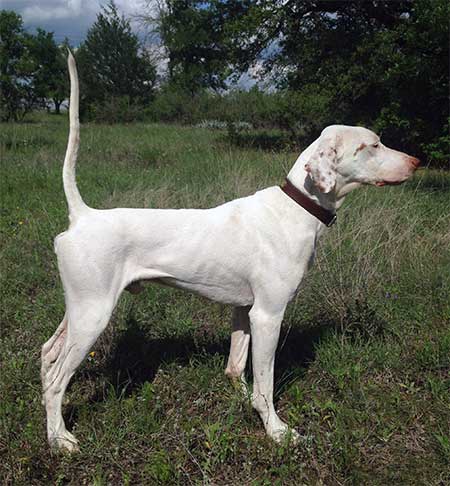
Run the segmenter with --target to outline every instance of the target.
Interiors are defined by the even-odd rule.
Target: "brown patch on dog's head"
[[[356,152],[352,155],[356,155],[359,152],[367,147],[367,144],[363,142],[355,151]]]
[[[354,153],[355,156],[359,151],[360,151],[364,149],[364,148],[368,146],[367,145],[366,143],[361,143],[357,148]]]

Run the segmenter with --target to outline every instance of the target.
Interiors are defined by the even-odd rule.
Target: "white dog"
[[[330,126],[302,153],[289,173],[287,185],[271,187],[212,209],[125,209],[99,210],[88,207],[83,201],[76,185],[75,166],[79,143],[78,101],[79,91],[75,61],[70,53],[68,61],[71,83],[69,140],[63,168],[63,183],[69,209],[70,228],[55,238],[55,249],[65,294],[66,313],[55,333],[42,348],[42,377],[44,402],[46,407],[48,438],[51,445],[71,451],[77,449],[77,440],[66,430],[61,411],[63,395],[73,374],[108,323],[121,293],[126,288],[135,291],[140,289],[139,281],[152,281],[189,290],[219,302],[234,305],[230,353],[225,374],[242,381],[251,335],[252,341],[253,383],[252,404],[261,417],[268,435],[278,442],[286,436],[298,436],[277,416],[273,403],[274,357],[284,312],[313,260],[318,237],[332,223],[345,195],[362,184],[384,185],[401,183],[410,177],[419,164],[417,159],[384,146],[373,132],[360,127]]]

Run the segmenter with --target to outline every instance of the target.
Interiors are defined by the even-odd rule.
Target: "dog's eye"
[[[373,145],[374,148],[378,148],[379,146],[379,142],[378,142],[374,144]]]

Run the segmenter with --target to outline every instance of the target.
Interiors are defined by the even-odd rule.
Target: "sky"
[[[54,32],[55,41],[60,42],[67,36],[74,47],[84,40],[88,29],[94,22],[97,14],[101,9],[101,5],[107,3],[107,0],[0,0],[0,9],[12,10],[21,15],[23,20],[25,29],[31,33],[38,27],[50,32]],[[124,13],[126,17],[130,17],[137,13],[143,13],[146,0],[114,0],[120,12]],[[138,25],[134,22],[133,28],[138,29]]]

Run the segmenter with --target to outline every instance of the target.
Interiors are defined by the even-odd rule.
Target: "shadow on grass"
[[[149,339],[145,332],[134,319],[130,318],[127,322],[127,328],[117,340],[112,355],[104,366],[91,374],[88,370],[89,375],[103,374],[108,382],[114,387],[117,396],[129,396],[142,386],[143,382],[151,382],[161,366],[176,363],[182,366],[188,365],[190,361],[194,357],[207,361],[209,357],[216,355],[222,356],[225,367],[230,345],[230,339],[214,340],[214,336],[209,333],[207,335],[189,334],[172,338]],[[275,378],[276,382],[285,383],[285,376],[291,376],[299,370],[307,367],[314,359],[316,345],[323,335],[338,327],[334,321],[322,321],[319,325],[311,326],[306,329],[295,326],[282,329],[276,356],[276,367]],[[104,391],[99,389],[89,399],[89,403],[104,401]],[[246,371],[251,374],[251,369]],[[251,352],[249,361],[251,364]]]
[[[287,386],[308,368],[310,364],[314,361],[317,347],[322,339],[329,334],[340,329],[338,323],[332,320],[322,320],[319,322],[309,323],[307,327],[299,328],[294,326],[290,329],[283,328],[281,332],[276,355],[275,372],[275,389],[276,395],[280,395]]]
[[[126,395],[130,395],[135,389],[140,387],[144,382],[152,381],[161,365],[175,363],[182,365],[187,365],[193,356],[211,356],[216,354],[225,355],[229,344],[226,340],[218,341],[202,339],[191,334],[175,337],[167,337],[150,340],[132,317],[127,323],[127,329],[119,338],[116,344],[113,355],[107,365],[105,370],[110,382],[119,394],[126,384]]]
[[[128,318],[126,330],[117,339],[111,356],[105,365],[92,370],[84,369],[84,378],[94,379],[102,375],[115,391],[116,396],[128,397],[141,388],[144,382],[152,382],[160,366],[175,363],[182,366],[188,365],[193,356],[205,362],[214,355],[223,356],[223,362],[225,367],[229,349],[229,339],[214,340],[215,336],[213,330],[208,329],[202,334],[197,333],[171,338],[150,339],[134,318]],[[331,333],[344,334],[347,339],[361,339],[366,340],[383,336],[386,330],[386,324],[367,303],[355,301],[349,307],[344,320],[345,324],[329,315],[318,315],[312,321],[304,323],[302,328],[294,321],[287,322],[282,329],[276,355],[275,378],[275,398],[279,397],[309,366],[314,360],[318,344],[323,338]],[[92,403],[105,401],[105,389],[101,386],[96,386],[94,392],[86,401]],[[78,414],[77,405],[72,405],[65,413],[69,424],[73,424]]]

